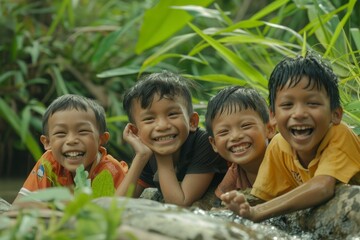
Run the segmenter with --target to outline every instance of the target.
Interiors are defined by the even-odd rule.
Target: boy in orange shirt
[[[340,102],[338,86],[338,79],[331,68],[313,55],[308,53],[305,57],[286,58],[275,67],[269,79],[269,88],[270,112],[276,121],[279,132],[271,141],[267,149],[251,193],[267,202],[251,207],[243,195],[234,191],[223,194],[221,198],[231,210],[243,217],[258,222],[273,217],[299,210],[310,208],[325,202],[334,196],[336,182],[359,184],[360,160],[360,140],[350,127],[341,121],[343,112]]]
[[[113,178],[115,190],[120,185],[128,169],[126,162],[117,160],[107,153],[106,149],[103,147],[107,142],[110,136],[107,130],[105,112],[102,106],[91,99],[76,95],[67,94],[59,97],[53,101],[47,109],[43,117],[43,134],[40,139],[46,151],[37,162],[25,182],[13,204],[15,204],[21,197],[37,190],[57,186],[64,186],[72,188],[74,185],[74,178],[77,168],[83,164],[85,169],[90,173],[88,177],[92,180],[102,171],[106,170],[110,172]]]
[[[221,90],[218,94],[211,98],[208,103],[206,115],[206,128],[209,134],[209,139],[215,152],[218,152],[223,158],[232,163],[222,181],[214,192],[219,199],[222,194],[232,190],[244,190],[248,188],[252,188],[253,183],[254,183],[267,146],[269,141],[275,135],[275,127],[269,122],[269,113],[267,104],[264,98],[254,89],[237,86],[232,86]]]

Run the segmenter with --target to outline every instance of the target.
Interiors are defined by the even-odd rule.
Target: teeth
[[[175,135],[170,135],[172,136],[167,136],[155,138],[156,141],[162,141],[171,140],[175,138]]]
[[[295,126],[291,128],[291,131],[293,135],[310,135],[312,133],[313,129],[312,127],[308,126]]]
[[[294,130],[304,130],[311,129],[311,127],[309,126],[295,126],[291,128]]]
[[[73,157],[82,156],[83,154],[83,152],[68,152],[64,154],[66,157]]]
[[[231,151],[235,153],[236,152],[242,152],[249,148],[251,145],[252,144],[248,143],[246,144],[238,145],[231,148]]]

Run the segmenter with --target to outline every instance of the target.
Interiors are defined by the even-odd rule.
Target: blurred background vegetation
[[[197,111],[203,116],[208,99],[220,89],[229,85],[245,85],[257,88],[267,99],[267,80],[274,66],[285,56],[292,56],[309,50],[316,51],[330,62],[339,77],[342,102],[345,112],[344,120],[360,135],[360,69],[359,65],[360,45],[360,3],[356,0],[278,0],[274,1],[258,0],[130,0],[0,0],[0,177],[26,176],[43,151],[39,138],[41,131],[41,117],[46,108],[55,97],[67,93],[74,93],[97,99],[106,108],[111,139],[107,147],[109,153],[118,158],[131,162],[132,150],[122,141],[122,131],[127,120],[122,108],[123,93],[143,74],[166,69],[180,73],[194,81],[193,101]]]

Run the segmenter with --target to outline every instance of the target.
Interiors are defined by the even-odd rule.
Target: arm
[[[195,201],[201,198],[207,189],[213,178],[214,173],[190,174],[186,174],[182,182],[181,183],[177,180],[176,173],[174,168],[172,159],[159,159],[159,156],[157,156],[158,172],[160,185],[165,202],[175,204],[181,206],[189,206]]]
[[[146,145],[142,143],[138,136],[133,133],[137,131],[132,124],[127,124],[124,130],[123,135],[125,141],[131,145],[135,152],[135,156],[132,162],[128,172],[125,177],[123,181],[117,189],[115,194],[118,196],[126,196],[130,186],[135,186],[135,190],[132,196],[138,198],[144,189],[143,187],[137,184],[137,180],[138,180],[143,169],[150,158],[152,154],[152,152]]]
[[[318,205],[330,199],[334,195],[336,179],[330,176],[321,175],[313,178],[307,182],[301,185],[289,192],[264,203],[251,207],[243,195],[235,191],[223,194],[221,198],[230,210],[243,217],[251,220],[255,222],[259,222],[269,218],[289,213]]]

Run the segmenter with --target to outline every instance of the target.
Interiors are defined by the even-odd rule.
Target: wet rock
[[[317,207],[300,211],[290,214],[268,220],[264,222],[270,224],[291,234],[296,234],[311,233],[313,239],[360,239],[360,186],[343,184],[339,184],[336,188],[335,196],[327,202]]]
[[[235,239],[272,239],[276,238],[289,239],[292,237],[283,232],[271,226],[262,225],[253,223],[247,220],[242,220],[242,223],[233,220],[235,216],[229,211],[225,211],[221,214],[227,218],[221,218],[208,215],[204,210],[199,209],[195,212],[188,209],[169,204],[160,203],[152,200],[144,199],[131,199],[120,197],[116,198],[100,198],[93,201],[106,209],[114,199],[120,207],[124,208],[122,215],[122,224],[131,228],[151,233],[156,233],[164,237],[171,239],[205,239],[209,240],[213,239],[219,240],[224,239],[228,240]]]

